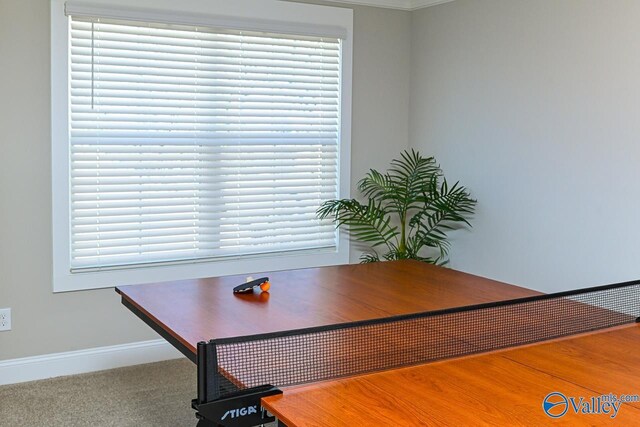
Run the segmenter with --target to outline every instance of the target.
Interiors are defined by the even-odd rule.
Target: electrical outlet
[[[3,308],[5,309],[0,309],[0,331],[6,331],[11,330],[11,309],[9,308]]]

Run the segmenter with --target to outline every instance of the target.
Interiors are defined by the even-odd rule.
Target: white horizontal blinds
[[[70,26],[71,257],[73,270],[192,260],[337,247],[337,236],[331,222],[317,220],[315,211],[324,200],[337,197],[340,114],[340,43],[338,39],[218,30],[206,28],[71,17]]]

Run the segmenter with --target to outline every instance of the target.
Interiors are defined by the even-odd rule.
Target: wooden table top
[[[640,402],[622,404],[615,418],[605,414],[596,415],[576,414],[570,406],[565,416],[554,419],[545,414],[542,408],[543,399],[551,392],[560,392],[569,397],[583,397],[587,400],[605,394],[640,394],[640,353],[636,352],[640,345],[640,325],[632,325],[551,342],[481,355],[303,386],[284,389],[284,395],[263,398],[263,406],[278,417],[290,427],[322,427],[390,425],[397,426],[519,426],[558,425],[585,426],[615,424],[629,426],[640,425]]]
[[[347,265],[274,272],[255,272],[234,276],[117,287],[116,291],[120,293],[125,304],[163,336],[194,360],[197,342],[211,339],[241,336],[350,322],[524,297],[538,294],[531,290],[449,269],[411,260]],[[239,296],[232,294],[233,287],[244,282],[248,274],[255,278],[270,276],[271,288],[270,292]]]

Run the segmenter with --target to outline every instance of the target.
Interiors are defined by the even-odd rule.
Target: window
[[[54,291],[73,290],[132,283],[342,263],[347,261],[348,247],[331,222],[318,220],[314,212],[325,199],[347,196],[348,184],[350,46],[351,16],[342,9],[320,7],[332,17],[313,25],[243,16],[188,14],[167,10],[96,6],[82,2],[66,2],[66,13],[52,9],[52,24],[53,39],[53,54],[57,43],[67,51],[66,60],[52,59],[53,95]],[[259,1],[262,9],[270,2],[269,12],[307,10],[306,16],[313,17],[316,6]]]

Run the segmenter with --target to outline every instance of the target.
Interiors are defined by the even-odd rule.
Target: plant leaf
[[[394,246],[393,239],[398,235],[397,227],[390,225],[390,218],[380,204],[371,199],[366,206],[353,199],[340,199],[338,200],[330,200],[322,204],[316,212],[321,220],[332,216],[337,228],[344,225],[348,226],[348,233],[357,240],[369,243],[373,248],[385,244],[390,251]]]

